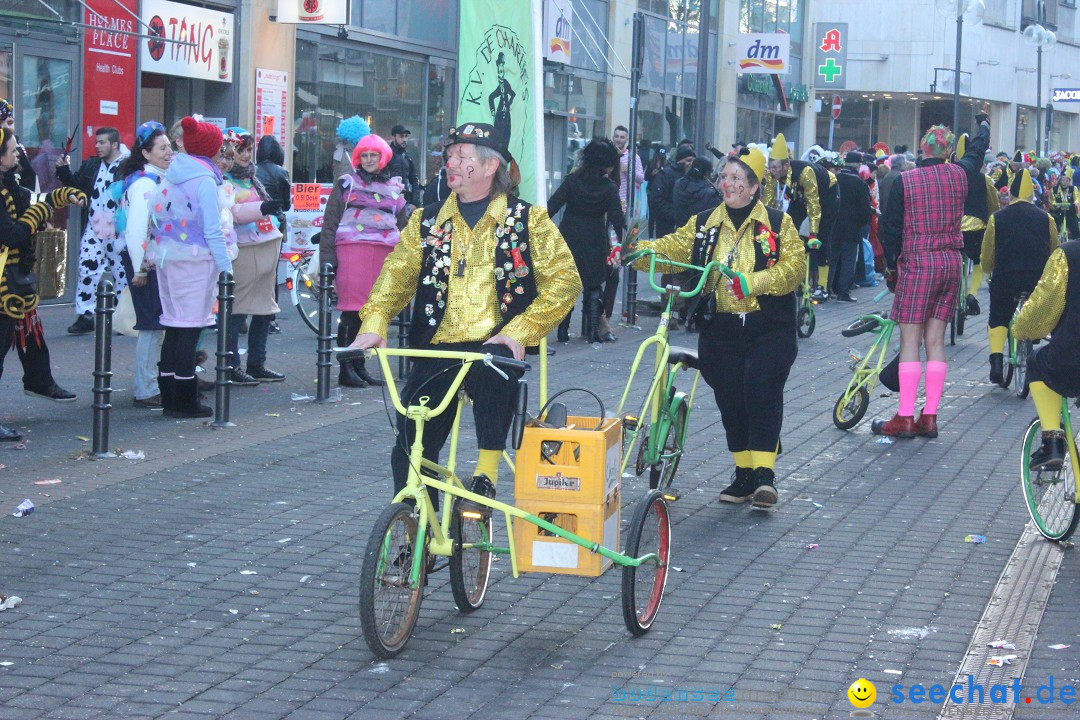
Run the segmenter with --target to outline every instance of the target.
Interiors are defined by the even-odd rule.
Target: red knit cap
[[[210,123],[199,121],[189,115],[181,120],[183,148],[188,154],[212,158],[216,156],[221,147],[223,140],[222,131],[216,126]]]

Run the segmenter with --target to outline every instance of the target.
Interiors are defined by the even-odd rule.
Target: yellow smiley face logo
[[[854,707],[862,709],[868,708],[875,702],[876,696],[876,688],[872,683],[861,677],[848,688],[848,696],[849,700]]]

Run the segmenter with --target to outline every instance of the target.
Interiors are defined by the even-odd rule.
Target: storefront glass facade
[[[389,140],[391,127],[400,123],[410,130],[412,135],[408,150],[423,181],[439,170],[438,156],[430,153],[441,151],[441,139],[452,124],[455,80],[453,65],[438,59],[429,60],[388,54],[369,47],[341,41],[331,41],[323,37],[298,37],[296,67],[296,122],[293,149],[293,177],[296,182],[332,182],[337,125],[343,118],[359,115],[369,122],[374,132]],[[417,145],[423,145],[424,162],[420,162]]]
[[[699,62],[701,43],[702,0],[639,0],[638,6],[645,14],[645,49],[638,120],[640,141],[655,146],[671,147],[684,138],[696,139],[702,145],[707,138],[694,138],[702,106],[699,91]],[[705,99],[706,111],[710,113],[715,97],[715,84],[709,83]],[[709,33],[707,57],[716,55],[717,39],[715,32]],[[716,18],[716,8],[712,7],[712,17]]]

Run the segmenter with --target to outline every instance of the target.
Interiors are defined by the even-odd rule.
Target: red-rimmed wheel
[[[636,566],[628,565],[623,567],[622,596],[622,606],[625,625],[635,635],[643,635],[649,630],[659,610],[665,589],[670,565],[671,526],[667,505],[660,490],[650,490],[638,504],[630,527],[624,554],[632,558],[640,558],[647,555],[653,556]]]

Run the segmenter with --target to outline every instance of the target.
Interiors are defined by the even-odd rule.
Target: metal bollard
[[[631,267],[625,267],[626,275],[624,285],[624,303],[623,307],[625,319],[623,324],[629,327],[635,327],[637,323],[637,273],[635,269]]]
[[[95,357],[94,380],[92,408],[93,412],[92,455],[99,458],[113,456],[108,448],[109,442],[109,419],[111,388],[110,382],[112,375],[111,366],[112,318],[115,311],[116,297],[111,279],[103,278],[99,284],[96,294],[95,325]]]
[[[331,330],[332,318],[330,303],[330,292],[333,287],[334,271],[331,264],[324,263],[319,274],[318,340],[317,359],[317,386],[316,403],[328,403],[337,401],[330,399],[330,393],[331,373],[334,337]]]
[[[397,348],[408,348],[408,330],[411,323],[411,304],[407,304],[395,321],[398,327],[397,340]],[[411,359],[404,356],[398,356],[398,365],[397,376],[399,380],[404,380],[411,368]]]
[[[232,384],[230,378],[235,363],[228,341],[232,320],[232,305],[234,298],[235,280],[230,272],[220,272],[218,283],[218,325],[215,376],[215,419],[210,423],[212,427],[234,427],[236,423],[230,422],[230,391]]]

